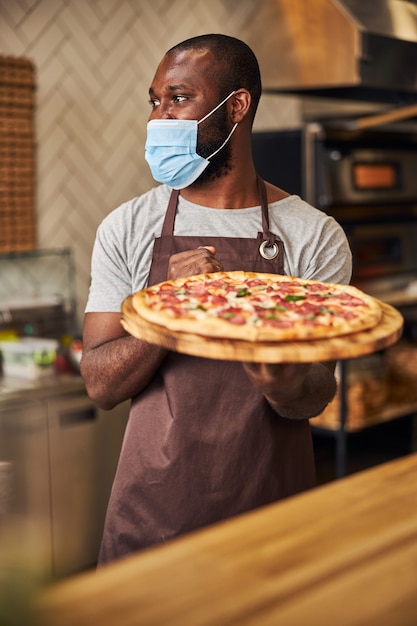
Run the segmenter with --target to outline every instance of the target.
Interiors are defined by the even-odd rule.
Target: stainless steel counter
[[[21,378],[0,376],[0,405],[5,402],[9,402],[29,397],[38,398],[54,396],[70,393],[85,391],[85,387],[81,376],[77,375],[58,375],[52,374],[36,380],[32,380]]]

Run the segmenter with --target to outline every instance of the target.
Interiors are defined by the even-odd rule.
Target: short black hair
[[[244,42],[236,38],[222,34],[205,34],[190,38],[174,46],[167,51],[167,55],[184,50],[202,50],[207,49],[212,52],[218,64],[213,69],[212,78],[218,86],[219,98],[224,98],[231,92],[240,88],[245,88],[250,92],[252,100],[251,109],[252,121],[255,116],[262,90],[261,78],[258,61],[252,49]],[[219,73],[219,67],[223,69]]]

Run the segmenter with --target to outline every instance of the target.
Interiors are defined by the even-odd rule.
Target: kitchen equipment
[[[0,332],[10,330],[21,336],[33,336],[60,339],[65,335],[78,336],[76,316],[75,287],[75,275],[72,250],[68,248],[54,248],[22,252],[0,254]]]
[[[412,0],[315,0],[311,2],[295,2],[291,0],[259,0],[246,41],[257,54],[262,75],[264,91],[271,93],[287,93],[376,102],[393,103],[398,106],[417,102],[417,3]]]
[[[384,296],[387,292],[404,291],[404,286],[417,279],[417,179],[417,123],[409,122],[352,131],[344,118],[308,122],[301,128],[287,131],[259,132],[253,135],[254,160],[260,175],[290,192],[298,194],[318,208],[335,217],[345,230],[353,253],[353,284],[382,300],[391,303]],[[417,303],[417,289],[413,298],[413,289],[408,289],[407,302]],[[392,305],[397,305],[398,301],[392,293]]]
[[[413,0],[318,0],[313,3],[294,3],[290,0],[260,0],[248,40],[258,57],[263,78],[263,91],[267,93],[284,93],[333,100],[333,119],[317,119],[306,122],[302,128],[288,131],[255,133],[253,140],[256,166],[262,176],[334,216],[346,230],[353,252],[353,283],[369,293],[394,305],[403,304],[407,332],[417,335],[417,299],[413,285],[417,278],[417,179],[415,175],[417,163],[417,97],[417,3]],[[355,100],[374,106],[372,113],[352,118],[342,118],[345,102]],[[390,107],[381,110],[381,102]]]
[[[24,550],[28,562],[14,563],[24,577],[25,569],[35,567],[29,558],[32,552],[38,551],[48,579],[62,577],[96,566],[107,504],[129,411],[129,401],[109,411],[100,410],[88,397],[80,376],[57,376],[38,379],[33,381],[13,378],[0,380],[0,526],[7,524],[11,527],[11,546],[0,532],[0,552]],[[0,561],[0,585],[5,574],[3,557]],[[33,543],[31,536],[22,531],[22,527],[34,533],[39,539]]]
[[[47,337],[58,338],[65,334],[70,332],[74,327],[73,314],[72,308],[68,306],[64,299],[59,296],[51,297],[44,297],[34,296],[23,299],[18,299],[12,298],[2,300],[0,304],[0,328],[7,329],[13,329],[19,336],[32,335],[43,337]]]
[[[417,181],[416,173],[417,123],[412,121],[362,128],[358,121],[340,116],[307,122],[302,128],[282,131],[258,132],[253,134],[254,162],[261,176],[289,192],[300,195],[314,206],[334,217],[344,228],[353,253],[353,284],[378,299],[398,308],[404,319],[403,336],[411,341],[415,360],[417,351],[414,341],[417,336]],[[347,366],[358,370],[357,362],[341,361],[337,406],[337,422],[323,427],[319,420],[311,422],[317,435],[333,435],[336,440],[336,476],[344,476],[347,471],[347,434],[386,421],[415,414],[416,404],[410,404],[405,397],[400,401],[389,402],[371,416],[365,414],[359,426],[357,412],[354,426],[349,411],[351,395],[346,374]]]

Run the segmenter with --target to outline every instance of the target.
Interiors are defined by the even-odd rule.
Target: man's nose
[[[174,119],[175,117],[172,113],[170,109],[169,105],[167,105],[159,104],[152,112],[150,118],[148,119]]]

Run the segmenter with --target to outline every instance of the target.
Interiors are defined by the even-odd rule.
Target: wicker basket
[[[35,127],[34,121],[35,107],[35,67],[31,60],[0,55],[0,252],[31,250],[36,246],[35,196],[36,186]]]

